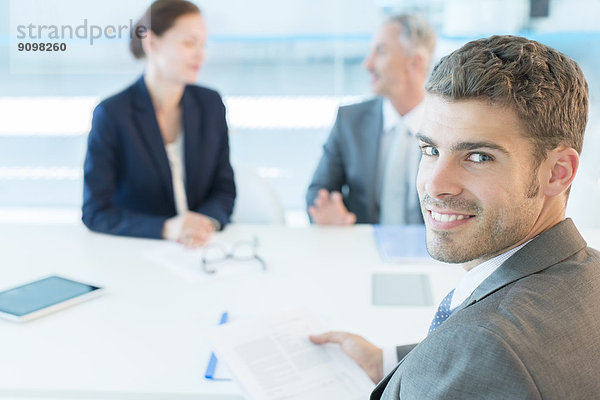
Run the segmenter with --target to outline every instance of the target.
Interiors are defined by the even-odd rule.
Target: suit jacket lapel
[[[199,154],[202,154],[201,150],[202,144],[202,131],[201,127],[202,119],[202,110],[194,100],[191,93],[186,86],[182,100],[183,127],[184,131],[184,159],[186,182],[185,182],[187,198],[189,207],[192,208],[194,203],[192,199],[196,198],[195,190],[199,185],[190,185],[189,182],[199,182],[201,172],[199,166],[200,163]]]
[[[530,275],[541,271],[571,256],[577,252],[585,248],[587,244],[578,231],[571,219],[567,218],[555,226],[539,235],[509,258],[496,271],[480,284],[466,301],[458,307],[456,311],[469,306],[481,300],[492,293],[509,284]]]
[[[378,97],[377,101],[372,102],[369,109],[362,120],[362,125],[359,130],[367,133],[361,136],[363,140],[362,146],[365,159],[365,176],[366,178],[365,187],[367,191],[368,200],[367,198],[368,215],[373,217],[377,216],[377,203],[376,182],[378,182],[378,160],[380,156],[380,142],[383,131],[383,120],[382,99]]]
[[[166,193],[170,193],[174,208],[174,201],[172,191],[172,178],[168,159],[165,149],[164,144],[150,96],[145,84],[143,76],[135,83],[134,100],[134,118],[137,129],[147,150],[155,165],[162,184]]]

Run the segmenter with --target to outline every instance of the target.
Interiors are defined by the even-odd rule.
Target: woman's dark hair
[[[155,0],[135,25],[131,34],[130,45],[129,45],[131,53],[138,59],[144,58],[145,54],[142,44],[142,40],[149,28],[155,35],[160,36],[174,25],[176,20],[183,15],[201,13],[200,9],[194,4],[185,0]]]

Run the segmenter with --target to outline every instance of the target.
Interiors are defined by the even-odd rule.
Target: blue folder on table
[[[374,225],[374,233],[377,249],[383,261],[390,262],[395,262],[421,260],[431,260],[426,248],[426,234],[424,225]]]
[[[223,378],[215,377],[215,374],[217,366],[218,360],[213,351],[211,354],[209,360],[205,373],[205,379],[213,381],[231,381],[231,378]],[[223,312],[220,319],[219,325],[225,324],[228,320],[228,312]]]

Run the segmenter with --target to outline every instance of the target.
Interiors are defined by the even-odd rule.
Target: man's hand
[[[383,379],[383,355],[382,350],[362,337],[351,333],[330,331],[322,334],[310,336],[310,340],[315,344],[336,343],[340,345],[341,350],[359,365],[368,375],[371,379],[376,384]]]
[[[171,240],[175,240],[183,245],[187,248],[196,248],[205,244],[210,238],[215,229],[210,219],[203,215],[189,210],[187,213],[168,219],[165,223],[163,230],[163,237]]]
[[[308,211],[314,223],[321,225],[351,225],[356,223],[356,215],[348,211],[343,202],[342,196],[340,192],[334,191],[330,193],[325,189],[320,189],[313,205],[308,208]]]

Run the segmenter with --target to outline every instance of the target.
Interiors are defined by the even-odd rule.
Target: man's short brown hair
[[[538,42],[515,36],[493,36],[489,38],[472,41],[447,56],[443,57],[435,67],[426,85],[427,92],[444,97],[452,101],[472,99],[489,101],[490,103],[508,107],[515,110],[534,146],[534,155],[537,167],[546,157],[547,152],[561,145],[574,148],[579,154],[581,152],[588,113],[588,86],[583,74],[576,62],[556,50]]]

